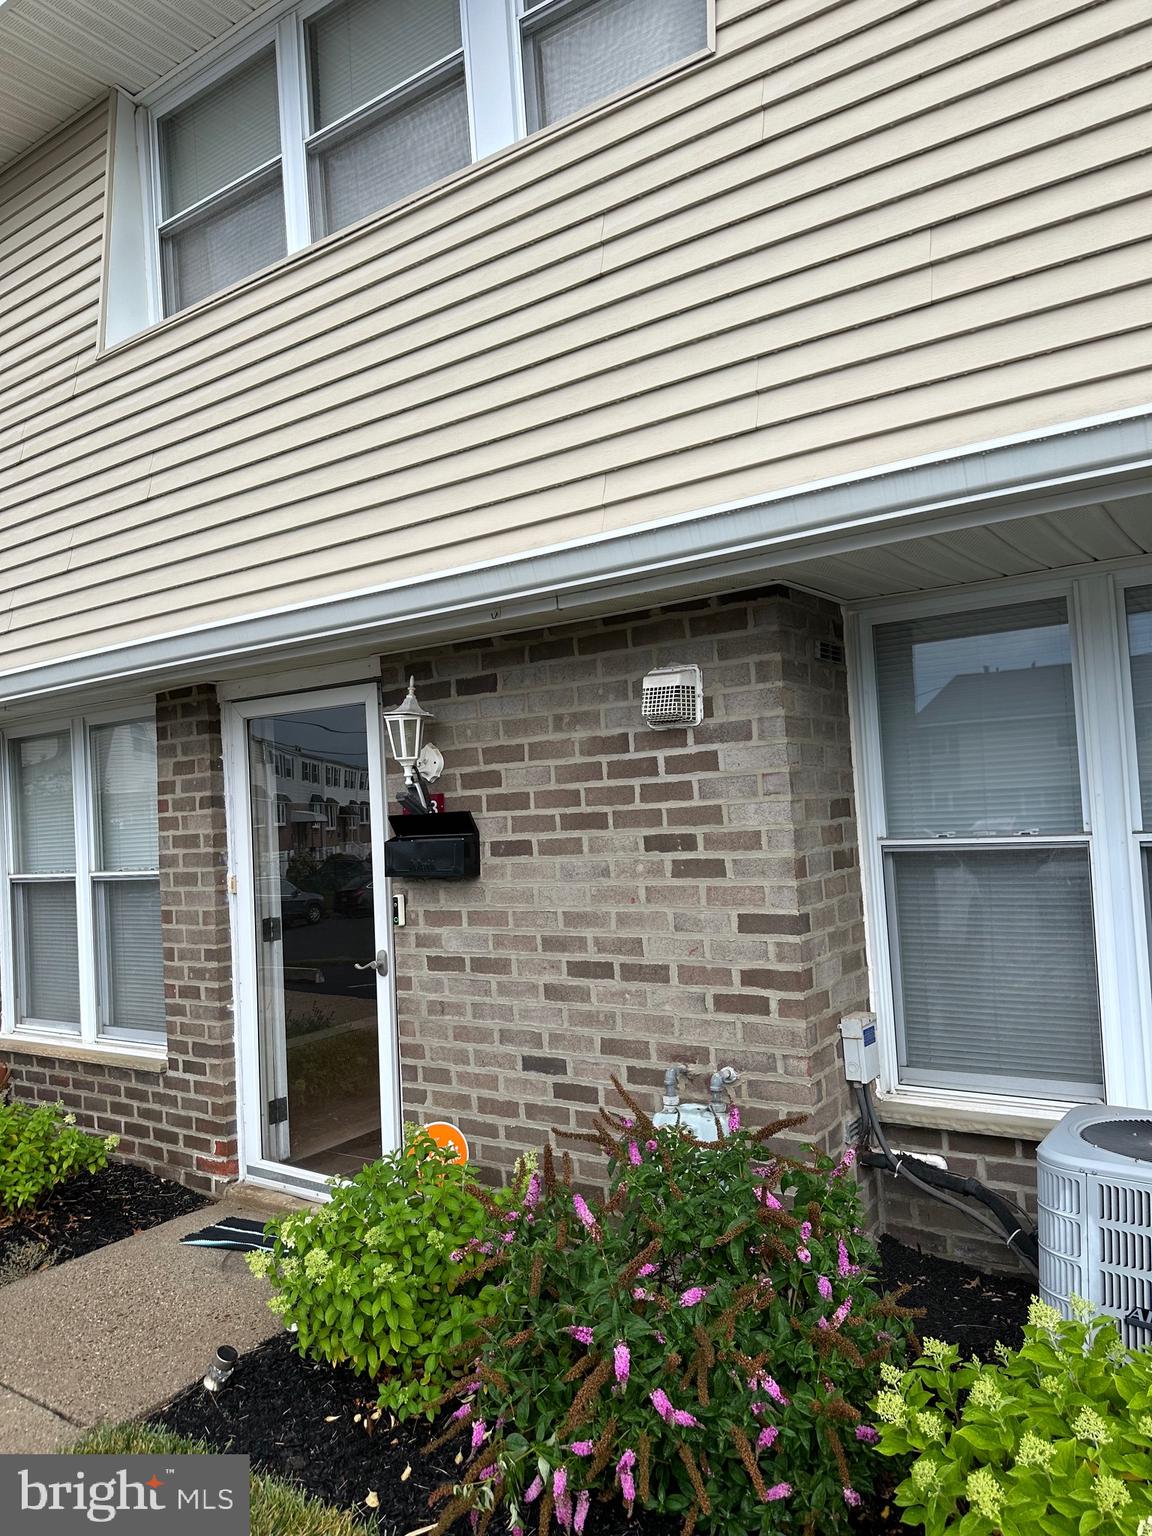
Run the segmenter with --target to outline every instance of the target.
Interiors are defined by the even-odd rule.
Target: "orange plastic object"
[[[447,1122],[435,1122],[422,1127],[423,1131],[431,1137],[440,1148],[452,1148],[456,1154],[456,1161],[460,1164],[467,1164],[469,1159],[468,1143],[464,1135],[457,1126]]]

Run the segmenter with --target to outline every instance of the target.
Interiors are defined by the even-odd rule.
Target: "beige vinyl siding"
[[[0,387],[0,610],[6,668],[521,552],[755,494],[1152,400],[1148,331],[1152,321],[1152,29],[1146,0],[929,0],[719,1],[717,58],[467,172],[442,189],[337,238],[100,359],[95,355],[103,112],[78,122],[0,188]]]

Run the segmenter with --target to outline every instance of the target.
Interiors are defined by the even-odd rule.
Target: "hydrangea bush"
[[[1152,1530],[1152,1354],[1127,1350],[1111,1320],[1092,1319],[1092,1309],[1079,1304],[1071,1322],[1048,1305],[1034,1300],[1019,1351],[998,1347],[998,1364],[960,1363],[956,1347],[925,1339],[923,1357],[905,1373],[885,1366],[889,1379],[873,1405],[881,1427],[878,1450],[886,1457],[915,1458],[895,1496],[906,1524],[922,1527],[929,1536],[952,1530],[967,1536],[1047,1536]]]
[[[471,1242],[481,1242],[489,1217],[450,1149],[441,1149],[426,1133],[409,1128],[405,1148],[367,1166],[352,1179],[335,1185],[329,1203],[270,1223],[273,1251],[249,1255],[249,1268],[270,1280],[276,1292],[269,1305],[296,1333],[296,1346],[302,1354],[333,1364],[345,1364],[378,1381],[381,1404],[401,1418],[430,1409],[443,1394],[449,1378],[446,1356],[469,1346],[479,1317],[491,1308],[496,1293],[490,1285],[466,1278],[452,1255]]]
[[[94,1173],[106,1167],[109,1153],[115,1150],[119,1140],[114,1136],[99,1138],[77,1128],[75,1115],[65,1111],[63,1105],[42,1104],[34,1106],[17,1102],[0,1102],[0,1208],[10,1213],[26,1211],[56,1187],[83,1172]]]
[[[879,1363],[903,1350],[908,1316],[870,1280],[875,1251],[860,1232],[859,1198],[849,1164],[818,1156],[803,1163],[769,1153],[768,1140],[798,1120],[742,1131],[735,1108],[713,1144],[674,1128],[658,1129],[617,1084],[631,1115],[601,1113],[593,1140],[610,1158],[609,1193],[600,1201],[574,1190],[570,1160],[547,1152],[519,1207],[502,1217],[495,1254],[472,1245],[467,1274],[501,1283],[499,1315],[485,1321],[482,1346],[445,1437],[465,1436],[468,1465],[458,1484],[441,1489],[439,1531],[470,1514],[478,1532],[545,1533],[554,1526],[581,1536],[595,1494],[681,1516],[687,1536],[697,1527],[723,1536],[836,1530],[871,1488],[876,1433],[860,1411],[879,1384]]]

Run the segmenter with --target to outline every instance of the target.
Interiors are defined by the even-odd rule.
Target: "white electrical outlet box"
[[[850,1083],[869,1084],[880,1075],[880,1065],[876,1018],[874,1014],[863,1013],[846,1016],[840,1022],[846,1079]]]

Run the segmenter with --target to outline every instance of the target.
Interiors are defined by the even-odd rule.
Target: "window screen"
[[[160,230],[165,313],[177,312],[281,259],[287,251],[275,54],[269,50],[159,122],[163,213],[166,221],[196,208]],[[263,166],[263,175],[251,176]]]
[[[590,4],[562,9],[552,21],[544,11],[537,23],[528,17],[525,24],[525,66],[530,128],[538,128],[568,116],[708,46],[706,0],[594,0]]]
[[[314,131],[381,97],[461,49],[459,0],[343,0],[307,24],[307,40]]]
[[[964,1088],[1056,1098],[1092,1098],[1102,1094],[1102,1059],[1089,858],[1086,848],[890,852],[888,859],[889,907],[900,1030],[901,1079],[912,1084],[939,1085],[951,1081]]]
[[[211,196],[280,155],[280,135],[275,56],[268,50],[160,121],[159,127],[164,218],[168,218]]]
[[[450,83],[357,125],[355,131],[324,142],[311,155],[314,218],[324,232],[333,232],[422,189],[470,162],[471,154],[466,89],[462,71]]]
[[[1152,830],[1152,586],[1129,589],[1126,595],[1126,611],[1132,693],[1133,699],[1140,798],[1143,830]]]
[[[875,655],[888,836],[929,837],[941,834],[992,836],[1026,832],[1065,834],[1084,830],[1069,627],[1063,598],[967,613],[941,615],[876,626]]]

